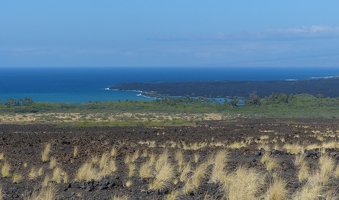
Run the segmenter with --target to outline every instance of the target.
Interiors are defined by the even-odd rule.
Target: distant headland
[[[240,97],[248,97],[251,93],[256,92],[258,96],[263,97],[271,95],[273,93],[296,94],[307,93],[315,96],[332,97],[339,97],[339,76],[334,76],[336,77],[313,78],[302,80],[287,80],[265,81],[210,81],[188,82],[157,82],[145,83],[137,82],[133,83],[131,82],[118,84],[110,87],[109,89],[120,90],[133,90],[142,91],[143,95],[154,97],[183,96],[197,97],[199,96],[211,98]]]

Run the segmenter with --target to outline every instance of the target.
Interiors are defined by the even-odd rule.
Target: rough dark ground
[[[137,173],[132,179],[134,184],[130,187],[126,187],[127,176],[124,161],[125,156],[137,150],[154,152],[159,155],[163,150],[161,145],[168,141],[180,142],[184,141],[187,143],[221,141],[227,144],[244,141],[251,136],[253,140],[259,141],[262,135],[269,136],[268,143],[273,145],[272,139],[284,137],[286,143],[298,143],[302,145],[319,142],[314,136],[313,130],[324,132],[331,130],[335,133],[339,128],[339,120],[329,119],[239,119],[230,121],[214,121],[204,122],[200,125],[195,127],[114,127],[64,128],[49,124],[40,124],[22,125],[0,124],[0,153],[4,153],[5,157],[0,162],[1,167],[6,159],[10,164],[12,173],[17,172],[23,175],[22,183],[13,183],[12,178],[0,178],[4,199],[20,199],[40,187],[43,177],[39,177],[35,180],[28,180],[27,176],[31,167],[37,168],[44,166],[45,174],[52,173],[47,164],[42,162],[41,153],[47,142],[51,144],[51,156],[56,157],[58,165],[69,174],[69,183],[56,184],[57,199],[111,199],[113,195],[126,195],[133,199],[163,199],[171,188],[164,191],[153,191],[148,189],[148,180],[141,179]],[[111,176],[99,181],[75,181],[75,175],[78,168],[93,155],[101,155],[105,152],[109,152],[113,146],[118,147],[118,154],[116,158],[118,162],[118,171]],[[260,160],[264,150],[259,151],[259,144],[254,143],[238,149],[229,149],[230,155],[227,167],[230,172],[240,165],[252,167],[260,171],[266,170]],[[284,179],[288,181],[287,187],[292,194],[300,185],[296,177],[296,169],[293,164],[294,155],[290,154],[283,150],[275,151],[272,146],[272,154],[279,159],[279,169]],[[184,195],[179,199],[203,199],[206,194],[219,198],[221,192],[219,186],[206,180],[195,193]],[[196,150],[183,150],[186,160],[192,160],[194,153],[198,153],[201,161],[206,159],[220,149],[225,147],[207,147]],[[315,150],[309,152],[306,158],[311,168],[317,166],[319,151]],[[139,144],[140,141],[156,141],[157,147],[151,148],[144,144]],[[339,149],[326,149],[333,158],[338,159]],[[75,146],[79,147],[79,155],[73,158],[73,150]],[[171,186],[176,189],[182,187],[182,182]],[[146,160],[142,157],[137,160],[137,166]],[[277,144],[282,146],[283,142],[278,139]],[[177,150],[168,148],[172,154]]]

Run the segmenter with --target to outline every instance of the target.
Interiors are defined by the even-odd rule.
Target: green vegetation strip
[[[22,114],[29,113],[79,113],[83,114],[98,113],[106,114],[130,112],[131,113],[165,113],[169,114],[188,113],[194,114],[215,113],[225,114],[229,116],[267,118],[339,118],[339,98],[330,98],[316,97],[306,94],[293,95],[279,94],[273,94],[264,98],[260,98],[254,93],[244,100],[245,104],[240,106],[236,98],[229,102],[222,102],[205,98],[191,98],[187,97],[179,98],[170,98],[160,99],[153,101],[128,101],[106,102],[91,102],[80,104],[52,103],[38,102],[29,101],[23,104],[15,100],[11,99],[11,103],[4,103],[0,105],[0,114],[13,114],[18,113]],[[126,122],[116,122],[117,127],[124,124],[133,125],[152,125],[153,121],[150,116],[150,120],[143,122],[132,121]],[[167,122],[156,122],[166,125],[171,123],[177,125],[186,123],[182,122]],[[90,125],[97,122],[82,122],[83,126]],[[104,126],[106,122],[102,122]]]

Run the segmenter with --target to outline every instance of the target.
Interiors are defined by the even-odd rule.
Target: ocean
[[[107,88],[115,84],[126,82],[147,82],[190,81],[243,80],[258,81],[271,80],[305,79],[309,78],[339,76],[339,67],[318,67],[236,67],[139,67],[114,67],[110,68],[106,67],[63,67],[45,68],[41,67],[33,68],[12,68],[0,67],[0,99],[3,103],[7,98],[13,98],[18,99],[31,96],[34,102],[50,102],[79,103],[100,101],[137,100],[154,100],[154,98],[145,97],[140,95],[140,92],[134,91],[120,91],[108,90]]]

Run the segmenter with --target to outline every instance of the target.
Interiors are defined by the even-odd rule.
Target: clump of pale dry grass
[[[7,178],[11,176],[10,171],[11,167],[9,163],[6,161],[5,161],[1,169],[1,173],[2,177]]]
[[[136,169],[136,165],[133,163],[129,163],[128,166],[129,171],[128,172],[128,177],[132,177],[134,174]]]
[[[302,181],[307,179],[309,176],[309,170],[306,162],[302,162],[300,166],[299,167],[298,178],[299,182],[303,182]]]
[[[287,191],[286,186],[287,185],[286,181],[279,177],[276,177],[270,185],[266,193],[266,195],[265,199],[268,200],[283,200],[288,199],[287,197],[288,193],[288,189]]]
[[[149,188],[151,189],[155,189],[162,190],[169,186],[174,177],[174,167],[168,159],[169,153],[168,155],[168,150],[166,150],[161,154],[159,155],[157,161],[156,159],[154,168],[155,170],[154,175],[154,179],[152,183],[150,183]]]
[[[41,155],[42,157],[42,161],[45,162],[49,161],[49,157],[51,145],[49,144],[50,143],[46,144],[44,149]]]
[[[35,180],[37,178],[38,174],[35,168],[36,167],[32,167],[29,173],[28,172],[28,176],[29,180]]]
[[[156,171],[156,173],[154,181],[150,184],[150,189],[157,189],[161,190],[166,188],[167,187],[168,187],[174,176],[174,169],[171,163],[167,162],[164,162]]]
[[[225,193],[225,198],[231,200],[245,199],[248,200],[255,200],[257,199],[256,195],[256,191],[257,191],[260,185],[260,176],[258,172],[257,172],[253,169],[248,169],[242,166],[239,166],[236,170],[236,171],[232,173],[225,176],[221,182],[223,185]]]
[[[50,167],[52,170],[55,166],[56,168],[57,161],[55,157],[51,157],[50,160]]]
[[[324,184],[326,184],[330,178],[332,176],[335,165],[335,160],[327,155],[322,155],[319,160],[320,170],[319,175],[320,173],[321,182]]]
[[[277,158],[270,156],[270,152],[266,151],[264,155],[263,155],[261,159],[261,163],[265,164],[267,170],[270,171],[275,170],[278,166],[278,162]]]
[[[102,178],[102,176],[97,168],[95,168],[91,162],[86,162],[79,168],[76,174],[77,181],[78,180],[80,181],[85,180],[89,180],[93,179],[94,180],[98,180]]]
[[[133,181],[132,180],[128,180],[125,184],[126,187],[131,187],[133,185]]]
[[[116,147],[112,147],[111,152],[110,153],[112,157],[116,157],[118,152],[118,149]]]
[[[58,167],[56,167],[53,171],[52,180],[53,180],[57,183],[61,183],[63,180],[63,183],[67,183],[69,181],[68,179],[68,175],[65,171]]]
[[[301,189],[294,193],[292,199],[295,200],[300,200],[319,199],[322,195],[323,197],[323,192],[324,188],[321,184],[320,175],[319,173],[315,173],[308,177],[308,179],[306,183]]]
[[[293,162],[296,167],[300,167],[305,161],[304,162],[305,155],[303,154],[299,154],[295,155],[295,157],[294,162]]]
[[[285,148],[287,152],[293,154],[304,153],[304,147],[302,145],[294,143],[295,144],[286,144],[282,147]]]
[[[179,179],[182,183],[183,182],[188,179],[188,174],[192,171],[191,168],[191,164],[189,163],[187,163],[183,168],[179,177]]]
[[[181,171],[184,163],[184,158],[183,154],[181,150],[177,150],[175,153],[175,159],[178,163],[178,171]]]
[[[175,190],[173,191],[167,195],[166,194],[165,200],[177,200],[181,193],[179,190]]]
[[[216,154],[214,160],[214,166],[212,170],[212,173],[210,177],[210,180],[215,183],[220,181],[225,175],[225,171],[226,164],[228,157],[228,152],[225,150],[219,150]]]
[[[4,197],[2,191],[2,185],[0,185],[0,200],[3,200]]]
[[[47,187],[42,187],[41,190],[37,190],[35,191],[29,196],[24,197],[24,200],[55,200],[57,197],[57,191],[55,187],[49,186]]]
[[[112,198],[112,200],[129,200],[129,197],[125,195],[120,196],[118,195],[114,195]]]
[[[151,158],[140,166],[139,175],[142,178],[148,178],[152,176],[152,167],[155,160],[154,156],[153,158],[152,156]]]
[[[14,173],[13,176],[13,183],[21,183],[22,182],[22,178],[23,178],[21,174],[17,173]]]
[[[79,150],[77,149],[79,149],[78,146],[75,146],[73,152],[73,157],[76,158],[78,154]]]
[[[192,179],[192,183],[194,187],[194,189],[198,189],[199,185],[200,186],[202,179],[204,179],[206,176],[206,170],[208,166],[206,163],[201,163],[201,164],[197,166],[195,170],[193,172]]]

